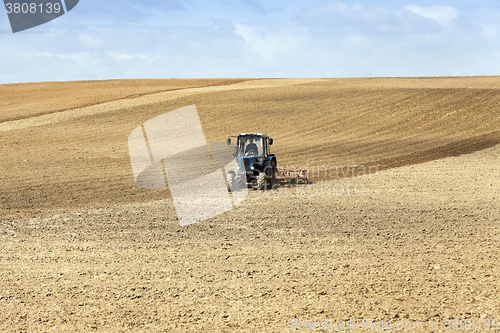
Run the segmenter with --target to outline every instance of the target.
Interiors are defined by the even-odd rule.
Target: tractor
[[[230,136],[227,140],[227,144],[231,147],[232,138],[236,138],[236,144],[234,148],[233,156],[235,163],[234,170],[227,171],[227,177],[228,185],[231,190],[255,186],[260,190],[273,189],[276,180],[277,166],[276,156],[270,153],[270,147],[273,143],[273,139],[262,133],[243,133],[238,136]]]

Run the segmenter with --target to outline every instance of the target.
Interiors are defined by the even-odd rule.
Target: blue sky
[[[69,13],[53,21],[25,32],[12,34],[6,12],[0,12],[0,83],[110,79],[163,78],[268,77],[345,77],[414,76],[500,75],[500,1],[429,1],[371,1],[225,0],[209,1],[187,0],[80,0],[79,4]]]

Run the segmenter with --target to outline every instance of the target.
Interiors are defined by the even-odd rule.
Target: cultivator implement
[[[282,168],[277,168],[276,177],[276,181],[278,181],[282,183],[301,184],[307,184],[311,183],[308,174],[307,170],[293,170]]]

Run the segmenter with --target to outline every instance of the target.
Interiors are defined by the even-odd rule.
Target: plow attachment
[[[282,183],[303,184],[307,184],[311,183],[308,175],[307,170],[293,170],[281,168],[277,168],[276,177],[276,181],[278,181]]]

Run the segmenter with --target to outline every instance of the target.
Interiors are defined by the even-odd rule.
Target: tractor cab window
[[[240,146],[240,153],[244,156],[262,156],[264,152],[263,143],[264,145],[263,139],[259,137],[242,137],[240,143],[239,148]]]

